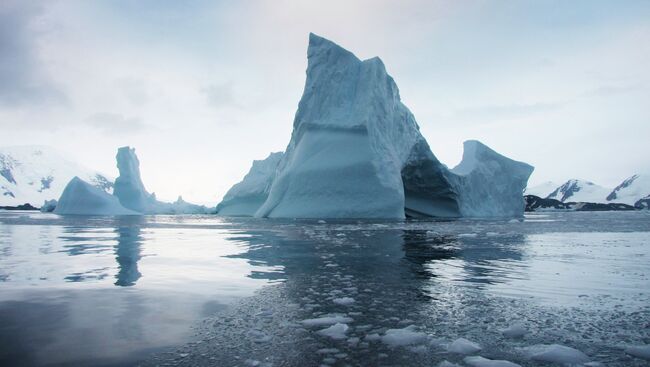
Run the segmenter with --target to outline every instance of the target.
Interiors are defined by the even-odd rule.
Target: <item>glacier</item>
[[[279,157],[275,171],[264,171],[233,186],[219,206],[221,215],[235,214],[274,218],[376,218],[399,219],[407,216],[460,217],[507,217],[523,215],[524,204],[522,195],[534,167],[504,157],[477,141],[466,141],[463,161],[451,171],[435,157],[410,110],[402,103],[396,83],[386,70],[382,61],[377,57],[362,61],[349,51],[326,39],[311,33],[309,37],[308,60],[305,88],[294,120],[292,135],[284,154]],[[244,208],[246,198],[252,203]]]
[[[134,215],[141,214],[124,207],[120,204],[118,198],[75,176],[66,186],[53,212],[62,215]]]

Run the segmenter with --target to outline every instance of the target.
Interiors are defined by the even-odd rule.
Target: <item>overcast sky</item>
[[[364,59],[379,55],[398,85],[404,103],[412,110],[435,155],[450,167],[460,162],[463,140],[478,139],[504,155],[536,166],[530,184],[581,177],[608,187],[637,172],[650,172],[650,1],[375,1],[222,1],[49,1],[1,0],[0,5],[0,145],[47,144],[69,154],[87,166],[116,177],[115,154],[118,146],[135,146],[146,188],[166,200],[180,195],[193,202],[214,203],[249,170],[251,161],[284,149],[289,140],[294,114],[304,86],[308,32],[329,38]]]

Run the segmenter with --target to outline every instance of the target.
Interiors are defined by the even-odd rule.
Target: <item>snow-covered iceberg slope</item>
[[[69,215],[135,215],[140,214],[122,206],[117,198],[94,186],[84,181],[78,177],[74,177],[66,186],[54,210],[54,214]]]
[[[86,168],[67,157],[62,153],[48,146],[28,146],[0,147],[0,206],[14,206],[26,203],[39,207],[44,201],[58,199],[69,181],[76,176],[108,192],[112,191],[112,179],[102,173]]]
[[[266,195],[266,199],[255,213],[257,217],[314,218],[402,218],[407,215],[448,217],[471,216],[522,216],[524,206],[522,194],[532,167],[503,157],[478,142],[467,142],[465,159],[456,172],[452,172],[436,158],[420,131],[414,116],[401,101],[398,89],[379,58],[363,60],[328,40],[310,33],[306,85],[295,117],[291,139],[274,172],[263,175],[264,179],[243,181],[239,185],[250,183],[245,190],[235,186],[220,206],[227,208],[228,201],[241,192],[260,193],[255,204],[247,208],[248,212]]]
[[[241,182],[237,183],[228,191],[221,202],[217,207],[217,213],[224,215],[237,216],[252,216],[266,200],[279,163],[283,156],[283,152],[276,152],[270,154],[266,159],[253,161],[252,167]]]

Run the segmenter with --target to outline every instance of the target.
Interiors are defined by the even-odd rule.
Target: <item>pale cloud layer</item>
[[[308,33],[313,31],[342,45],[362,58],[380,56],[398,84],[403,101],[413,111],[435,154],[450,166],[460,161],[463,140],[476,138],[507,155],[537,166],[531,182],[585,178],[610,187],[637,171],[650,171],[647,137],[650,131],[650,3],[646,1],[428,1],[331,1],[318,3],[305,1],[137,1],[8,1],[0,2],[0,145],[47,144],[74,155],[84,164],[116,176],[114,157],[117,146],[130,145],[137,149],[146,186],[161,198],[174,199],[178,194],[197,202],[217,202],[229,187],[245,174],[252,160],[285,149],[304,82]]]

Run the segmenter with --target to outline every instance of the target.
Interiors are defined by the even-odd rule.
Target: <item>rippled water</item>
[[[447,352],[446,345],[460,336],[482,345],[481,356],[536,366],[526,349],[537,344],[560,344],[576,348],[604,365],[641,366],[648,363],[623,353],[626,346],[650,344],[650,216],[648,212],[554,213],[527,216],[524,222],[494,221],[321,222],[222,218],[213,216],[167,216],[100,218],[66,217],[28,212],[0,212],[0,365],[210,365],[222,366],[255,365],[291,366],[330,365],[435,365],[445,359],[459,364],[463,356]],[[326,316],[346,318],[345,339],[333,339],[301,321]],[[408,327],[426,338],[410,345],[396,346],[386,342],[387,330]],[[530,332],[522,339],[507,339],[500,330],[519,322]]]

